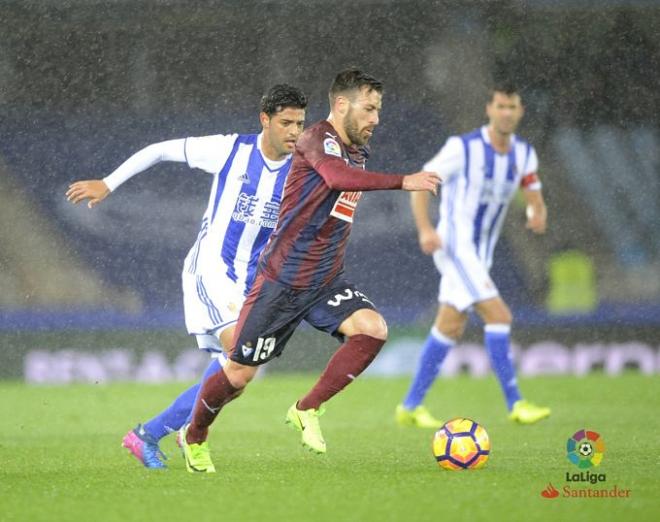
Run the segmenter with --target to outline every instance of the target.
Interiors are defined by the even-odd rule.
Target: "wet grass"
[[[493,445],[491,458],[483,471],[449,472],[438,469],[430,450],[432,432],[400,428],[393,424],[393,410],[409,384],[403,379],[361,379],[330,403],[322,422],[329,452],[325,457],[312,456],[300,447],[298,435],[284,426],[283,417],[289,405],[313,384],[313,377],[273,375],[254,383],[240,399],[227,407],[215,425],[210,441],[218,471],[216,475],[188,475],[171,436],[161,444],[170,458],[168,471],[146,471],[119,444],[127,429],[164,407],[185,385],[114,384],[106,386],[30,387],[16,383],[0,383],[0,521],[77,520],[157,520],[286,521],[571,520],[660,519],[660,504],[657,493],[660,486],[660,378],[629,374],[614,378],[603,376],[542,378],[524,381],[521,386],[531,400],[552,406],[553,417],[535,426],[516,426],[508,422],[495,380],[460,378],[439,381],[429,395],[428,405],[439,417],[470,416],[488,429]],[[606,475],[606,482],[593,485],[566,481],[566,474],[580,471],[566,460],[565,441],[581,427],[599,431],[607,446],[599,472]],[[630,498],[565,498],[563,488],[612,489],[630,489]],[[544,499],[539,493],[550,483],[561,493],[557,499]]]

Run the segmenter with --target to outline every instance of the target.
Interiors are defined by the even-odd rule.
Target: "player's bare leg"
[[[321,405],[337,394],[361,374],[376,356],[387,339],[387,325],[382,316],[372,309],[360,309],[343,321],[338,330],[347,339],[334,354],[312,390],[289,409],[286,419],[287,423],[302,432],[302,444],[317,453],[326,453],[326,447],[317,418],[322,414]]]
[[[467,314],[447,304],[442,304],[438,310],[435,322],[422,348],[416,371],[404,401],[398,405],[395,411],[395,419],[398,425],[421,428],[436,429],[442,426],[443,422],[432,415],[430,411],[422,404],[426,395],[439,373],[442,364],[447,354],[457,341],[463,334],[467,320]]]
[[[512,318],[511,312],[505,302],[498,296],[475,304],[475,309],[484,321],[484,344],[491,360],[492,367],[499,381],[504,394],[510,414],[509,419],[524,424],[532,424],[549,416],[551,412],[549,408],[538,406],[530,402],[523,400],[519,390],[510,345],[510,333]]]

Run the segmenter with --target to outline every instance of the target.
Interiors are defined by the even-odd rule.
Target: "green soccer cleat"
[[[517,400],[514,404],[509,416],[510,419],[521,424],[532,424],[550,416],[551,410],[546,407],[540,407],[534,404],[524,400]]]
[[[421,428],[438,429],[443,426],[444,422],[433,417],[426,407],[421,405],[416,407],[414,410],[409,410],[404,407],[403,404],[397,406],[395,414],[395,419],[398,424],[402,426],[408,426]]]
[[[179,429],[179,434],[178,441],[182,450],[187,470],[192,473],[215,473],[216,469],[211,459],[207,441],[197,444],[189,444],[186,440],[186,435],[189,424],[188,424]]]
[[[326,411],[322,408],[318,410],[314,409],[310,409],[302,411],[297,409],[297,403],[294,403],[289,409],[285,419],[285,423],[302,433],[302,444],[311,451],[318,454],[326,454],[326,445],[320,427],[318,418]]]

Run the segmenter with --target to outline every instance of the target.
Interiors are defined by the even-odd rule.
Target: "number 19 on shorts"
[[[258,337],[258,342],[252,359],[255,363],[260,360],[266,360],[270,356],[274,349],[276,344],[276,339],[273,337],[266,338]]]

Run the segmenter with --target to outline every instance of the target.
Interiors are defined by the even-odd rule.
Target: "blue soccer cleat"
[[[166,465],[162,462],[161,458],[167,460],[166,456],[160,449],[157,441],[145,431],[142,425],[138,424],[136,428],[128,432],[123,439],[122,446],[128,449],[146,468],[155,469],[165,469]]]

